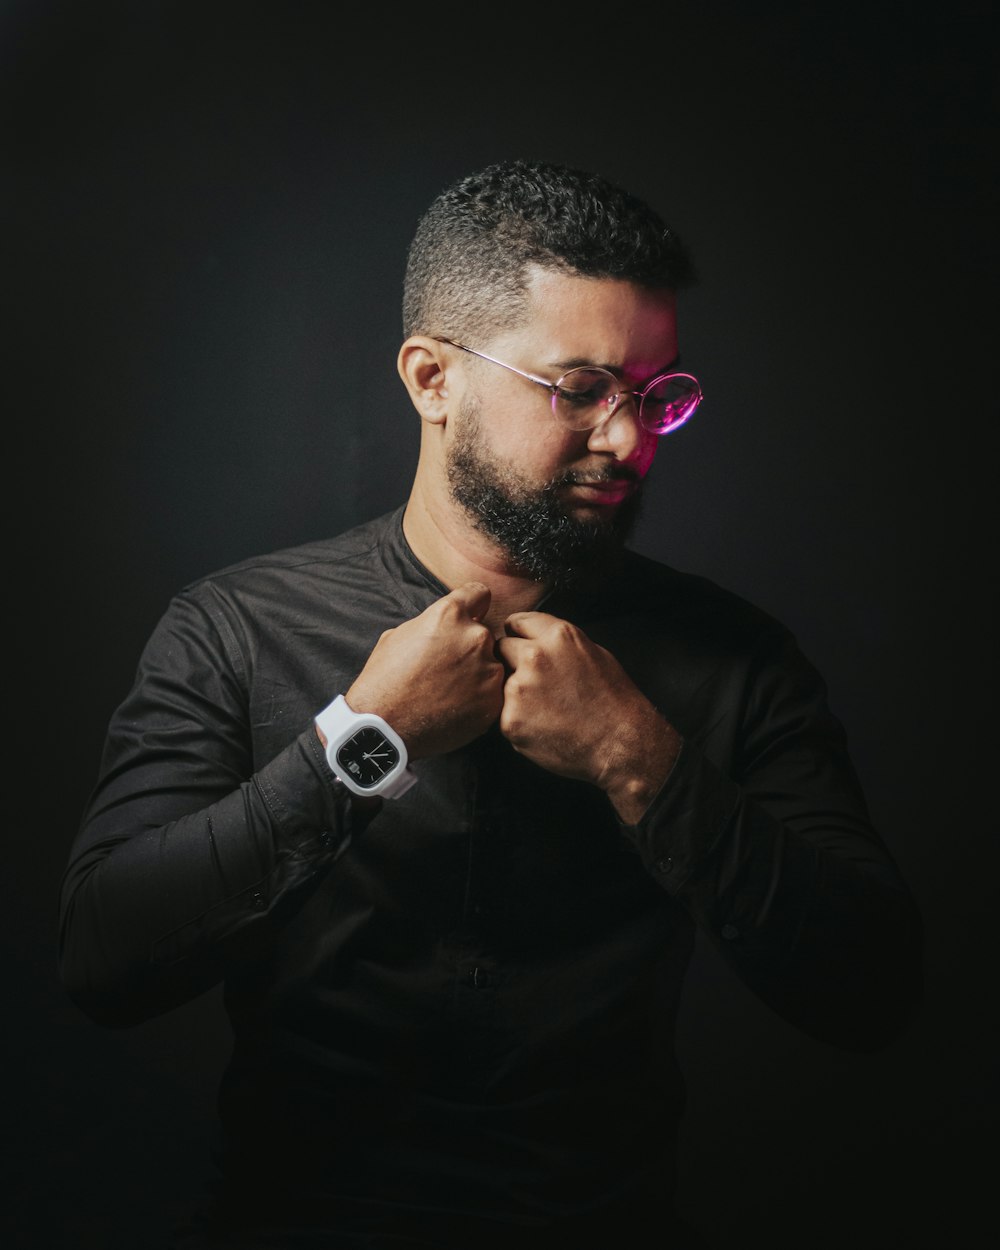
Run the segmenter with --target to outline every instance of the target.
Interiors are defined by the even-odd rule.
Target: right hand
[[[479,736],[499,717],[503,702],[504,665],[495,657],[493,635],[483,621],[491,602],[491,591],[482,583],[470,581],[437,600],[418,616],[384,632],[345,697],[353,711],[373,713],[383,718],[404,740],[410,760],[444,753],[460,747]]]

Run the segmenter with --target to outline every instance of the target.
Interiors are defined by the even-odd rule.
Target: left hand
[[[669,774],[680,748],[680,737],[626,674],[614,656],[571,623],[543,612],[515,612],[505,623],[505,635],[495,646],[507,669],[500,729],[517,750],[553,773],[590,782],[606,792],[625,824],[636,823]]]

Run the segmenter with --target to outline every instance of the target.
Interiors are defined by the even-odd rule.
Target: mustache
[[[629,466],[621,464],[613,465],[609,464],[592,471],[569,470],[556,481],[555,486],[582,485],[589,485],[616,482],[627,482],[633,485],[638,485],[641,479],[636,471]]]

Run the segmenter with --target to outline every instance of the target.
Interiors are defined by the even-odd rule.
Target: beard
[[[447,471],[453,497],[466,511],[477,529],[495,542],[507,556],[517,574],[558,587],[576,583],[582,575],[622,549],[634,529],[641,512],[641,481],[632,470],[607,464],[601,472],[578,473],[570,470],[538,487],[525,482],[512,469],[484,450],[478,404],[473,401],[462,407],[458,432],[448,454]],[[577,482],[634,481],[634,490],[616,507],[602,507],[597,519],[577,519],[570,514],[559,497],[560,489]]]

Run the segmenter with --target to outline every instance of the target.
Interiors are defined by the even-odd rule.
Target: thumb
[[[449,601],[455,604],[467,614],[472,620],[481,620],[486,614],[490,607],[492,596],[490,589],[483,583],[475,581],[470,581],[454,589],[445,597],[445,601]]]

